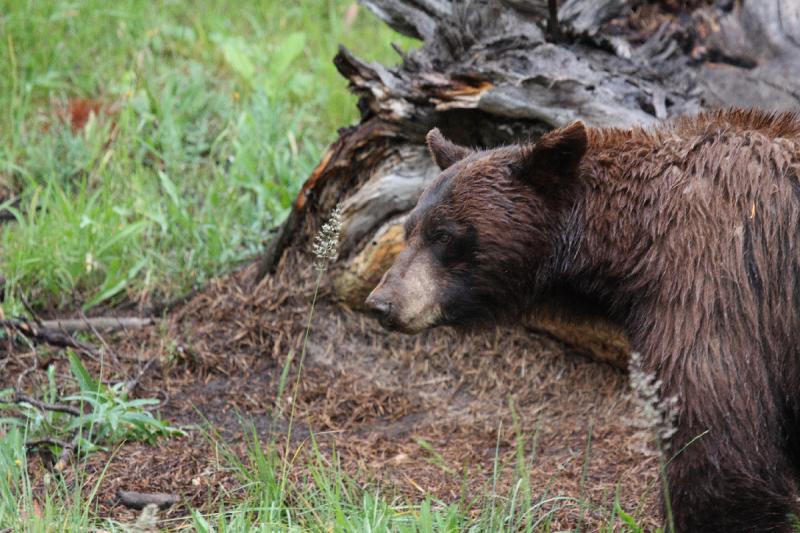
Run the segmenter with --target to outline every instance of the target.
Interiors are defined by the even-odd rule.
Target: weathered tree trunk
[[[645,124],[714,106],[756,106],[769,109],[800,110],[800,3],[796,0],[641,1],[629,0],[568,0],[560,2],[557,29],[547,0],[362,0],[363,4],[400,33],[424,40],[423,47],[402,56],[402,64],[392,68],[362,61],[342,47],[333,61],[359,98],[360,124],[340,130],[340,136],[302,187],[290,215],[266,250],[258,276],[267,275],[291,250],[303,250],[325,216],[340,202],[345,209],[340,254],[333,271],[336,297],[356,310],[403,246],[402,222],[425,186],[437,173],[424,145],[424,134],[435,125],[460,144],[488,147],[520,140],[531,140],[547,130],[580,118],[594,127]],[[569,303],[560,302],[531,321],[528,326],[552,333],[585,354],[624,366],[628,347],[623,337],[612,327],[590,318],[575,326]]]

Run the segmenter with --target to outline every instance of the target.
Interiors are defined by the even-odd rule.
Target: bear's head
[[[587,148],[587,132],[583,123],[577,122],[544,135],[533,145],[516,145],[481,151],[459,146],[445,139],[437,128],[428,133],[427,142],[434,160],[442,171],[424,192],[405,221],[406,247],[366,300],[367,305],[387,328],[411,333],[439,325],[471,325],[496,322],[525,308],[552,282],[555,255],[566,213],[577,188],[580,162]]]

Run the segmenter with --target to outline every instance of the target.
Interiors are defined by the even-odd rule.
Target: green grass
[[[69,486],[59,478],[48,478],[48,488],[43,498],[35,493],[28,470],[24,444],[26,440],[24,432],[15,427],[10,427],[0,438],[0,504],[0,531],[25,531],[34,532],[57,531],[89,531],[93,518],[91,514],[92,505],[97,485],[88,488],[88,498],[82,494],[83,484],[81,479],[77,480],[73,486]]]
[[[312,450],[297,483],[285,483],[275,475],[287,467],[270,446],[265,448],[254,434],[249,448],[248,465],[244,466],[228,453],[227,460],[239,473],[245,493],[242,503],[210,514],[193,513],[193,524],[196,530],[205,532],[250,531],[298,531],[323,532],[334,531],[451,532],[548,531],[554,514],[577,503],[569,498],[552,497],[545,491],[535,495],[527,481],[531,478],[526,464],[521,465],[520,475],[507,493],[496,495],[487,486],[480,496],[465,497],[455,503],[445,503],[429,497],[418,503],[410,503],[401,498],[382,493],[380,489],[363,487],[341,471],[335,452],[329,460],[317,448],[313,438],[304,444]]]
[[[5,314],[20,313],[19,292],[40,308],[91,306],[125,300],[163,300],[183,293],[260,252],[271,228],[284,217],[297,190],[339,128],[358,119],[353,97],[330,61],[341,42],[366,58],[392,63],[397,59],[390,42],[410,45],[362,8],[352,27],[345,22],[349,0],[316,0],[307,2],[210,0],[193,2],[0,0],[0,196],[19,197],[20,205],[12,210],[18,220],[0,227],[0,272],[5,278]],[[113,110],[74,133],[57,115],[72,98],[100,99]]]
[[[192,510],[189,516],[159,521],[158,526],[164,530],[186,530],[187,525],[197,532],[291,531],[296,532],[488,532],[551,532],[554,518],[568,510],[589,509],[604,516],[600,531],[645,531],[616,503],[608,508],[597,508],[586,502],[552,494],[547,487],[532,487],[529,482],[532,463],[521,456],[515,465],[495,465],[495,477],[477,495],[465,495],[456,502],[443,502],[429,496],[420,502],[412,502],[374,485],[362,485],[342,471],[335,453],[330,457],[319,450],[313,438],[304,443],[308,453],[293,454],[294,462],[281,458],[272,444],[263,444],[253,431],[245,462],[241,461],[219,440],[215,440],[222,467],[233,470],[239,476],[240,486],[227,497],[227,502],[216,511]],[[129,526],[95,516],[97,490],[103,477],[89,482],[78,472],[77,479],[69,485],[54,475],[48,483],[48,490],[41,493],[33,488],[23,451],[24,433],[18,428],[12,428],[0,441],[0,470],[4,478],[0,486],[0,531],[130,531]],[[498,476],[512,468],[515,474],[509,489],[497,493],[492,490]],[[293,477],[295,481],[287,481],[281,471]]]

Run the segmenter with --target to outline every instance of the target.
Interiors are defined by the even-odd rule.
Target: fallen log
[[[342,303],[356,310],[403,247],[402,222],[424,188],[438,173],[424,146],[424,134],[435,126],[458,144],[486,147],[535,139],[545,131],[578,119],[594,126],[622,127],[633,124],[646,124],[716,106],[755,106],[773,110],[800,109],[800,4],[793,0],[727,0],[686,2],[626,0],[567,0],[553,13],[554,2],[546,0],[477,0],[468,3],[444,0],[362,0],[363,4],[398,32],[423,40],[421,48],[402,54],[400,66],[390,67],[363,61],[342,47],[333,61],[359,99],[360,123],[342,130],[302,187],[288,217],[266,249],[255,280],[279,268],[288,253],[302,253],[326,216],[340,202],[343,208],[343,227],[338,259],[332,269],[334,293]],[[586,302],[561,301],[556,305],[544,305],[527,323],[532,330],[547,332],[588,356],[625,367],[628,345],[617,328],[585,312]]]

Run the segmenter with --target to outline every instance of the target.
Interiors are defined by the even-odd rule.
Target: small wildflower
[[[239,101],[241,96],[239,92],[240,91],[234,91],[232,95],[234,101],[237,102]]]
[[[675,422],[677,415],[677,397],[673,396],[661,399],[660,392],[662,382],[656,379],[655,375],[644,370],[641,356],[637,351],[630,355],[629,368],[629,381],[632,391],[631,398],[636,408],[637,419],[628,421],[631,425],[640,429],[651,431],[664,449],[669,449],[669,440],[675,432]]]
[[[327,269],[328,263],[336,259],[338,252],[339,237],[341,232],[342,222],[341,216],[342,214],[341,203],[332,210],[329,220],[322,227],[315,237],[312,250],[316,258],[315,265],[318,271],[323,271]]]
[[[92,273],[98,266],[97,262],[94,258],[91,252],[88,252],[85,257],[85,269],[87,273]]]

